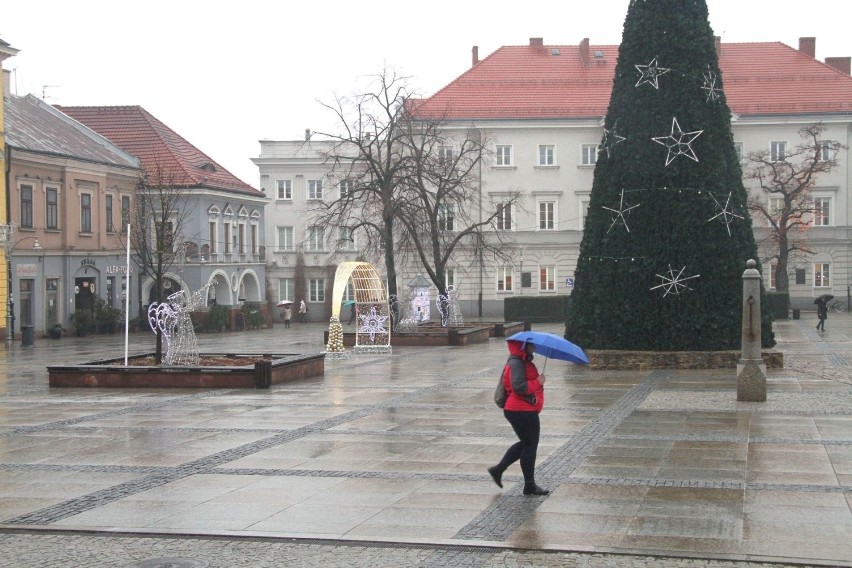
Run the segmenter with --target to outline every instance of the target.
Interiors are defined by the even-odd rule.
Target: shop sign
[[[16,276],[20,278],[33,278],[37,277],[38,273],[38,268],[36,264],[16,264]]]
[[[106,274],[128,274],[128,267],[125,265],[108,265],[106,268]],[[130,267],[130,271],[132,274],[132,267]]]

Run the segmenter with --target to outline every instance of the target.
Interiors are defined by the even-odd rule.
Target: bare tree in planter
[[[773,146],[769,150],[750,153],[747,158],[744,177],[754,183],[759,192],[749,197],[748,207],[759,223],[769,228],[764,237],[758,241],[762,250],[769,253],[762,261],[767,262],[775,261],[775,288],[780,292],[789,291],[788,263],[800,255],[814,253],[809,244],[809,232],[814,227],[829,222],[828,202],[814,198],[812,191],[821,177],[837,168],[837,154],[847,147],[837,142],[822,139],[827,127],[818,123],[805,126],[798,131],[802,142],[791,150],[779,145]]]
[[[149,277],[154,281],[156,302],[161,303],[164,299],[164,288],[165,276],[174,265],[183,260],[179,257],[185,253],[183,243],[189,217],[192,213],[192,204],[188,202],[189,184],[183,183],[178,173],[171,171],[159,164],[142,174],[137,184],[134,207],[130,211],[131,218],[123,221],[124,225],[130,222],[130,237],[131,253],[142,275]],[[157,328],[155,358],[158,365],[162,360],[162,332]],[[148,315],[140,313],[144,319]]]

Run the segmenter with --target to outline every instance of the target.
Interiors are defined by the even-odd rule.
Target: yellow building
[[[7,174],[8,168],[5,138],[4,101],[10,92],[9,81],[9,73],[3,70],[3,61],[17,54],[18,50],[13,48],[7,43],[0,39],[0,85],[3,95],[0,99],[0,147],[3,151],[0,155],[0,167],[3,171],[0,175],[0,209],[0,224],[8,226],[9,222],[7,183]],[[9,289],[8,284],[11,275],[7,273],[8,265],[4,248],[0,246],[0,265],[3,277],[0,281],[0,306],[5,307],[9,305],[8,300]],[[0,327],[4,328],[4,337],[8,326],[8,319],[1,319]]]

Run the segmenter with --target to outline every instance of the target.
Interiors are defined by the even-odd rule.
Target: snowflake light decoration
[[[626,140],[626,138],[617,134],[616,129],[617,124],[610,130],[604,129],[604,139],[599,149],[606,152],[607,158],[611,158],[611,151],[614,146]]]
[[[744,219],[744,217],[733,212],[732,207],[730,203],[732,195],[730,191],[723,206],[712,192],[711,196],[715,202],[715,210],[719,212],[708,220],[709,222],[719,218],[725,223],[730,238],[731,235],[730,224],[734,218]]]
[[[665,291],[663,298],[670,294],[674,294],[679,295],[681,290],[693,290],[683,283],[683,281],[700,277],[698,274],[686,277],[682,277],[685,267],[681,268],[679,272],[675,274],[670,264],[667,275],[656,274],[657,277],[661,279],[661,283],[649,289],[652,290],[663,288]]]
[[[639,204],[627,207],[625,207],[624,198],[624,191],[622,188],[619,207],[617,210],[606,206],[601,207],[614,213],[611,224],[607,231],[607,233],[620,221],[624,226],[629,234],[630,230],[626,222],[625,215],[627,213],[631,210],[639,206]]]
[[[640,77],[635,86],[636,87],[646,83],[651,85],[655,89],[659,89],[658,77],[670,71],[670,69],[666,68],[658,67],[657,60],[655,56],[648,65],[635,65],[635,67],[640,73]]]
[[[364,333],[369,334],[371,342],[374,341],[376,335],[387,334],[388,331],[385,325],[389,317],[381,315],[378,312],[376,306],[372,306],[369,313],[360,315],[361,323],[358,329],[358,333]]]
[[[694,140],[703,133],[703,130],[688,132],[683,132],[675,116],[672,122],[671,133],[669,136],[657,137],[652,137],[653,141],[667,147],[668,152],[665,166],[668,166],[678,155],[683,155],[697,162],[699,161],[691,145]]]
[[[707,92],[707,97],[706,102],[719,100],[722,91],[715,85],[718,78],[714,72],[708,66],[708,70],[703,74],[704,81],[701,88]]]

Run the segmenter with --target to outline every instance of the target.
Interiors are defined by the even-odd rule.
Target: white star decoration
[[[673,118],[671,132],[670,136],[656,137],[652,137],[653,141],[665,146],[668,148],[668,152],[665,166],[668,166],[678,155],[683,155],[697,162],[699,161],[690,144],[699,136],[703,133],[703,130],[688,132],[683,132],[676,118]]]
[[[625,208],[624,199],[624,191],[622,188],[620,200],[619,209],[615,209],[603,206],[601,207],[614,213],[611,224],[607,232],[607,233],[620,221],[626,227],[628,234],[630,231],[625,219],[624,215],[633,209],[639,206],[639,204]]]
[[[658,67],[656,56],[648,65],[635,65],[635,67],[640,73],[640,77],[635,86],[638,87],[643,84],[647,83],[658,90],[659,88],[658,80],[659,76],[669,72],[671,70],[667,68]]]
[[[732,192],[729,192],[728,196],[723,206],[716,197],[712,193],[711,196],[715,202],[715,210],[719,211],[716,215],[707,220],[709,222],[719,217],[726,225],[730,237],[731,235],[730,224],[734,218],[744,219],[744,217],[733,212],[730,203]]]
[[[388,320],[388,316],[382,316],[377,311],[377,309],[374,305],[370,310],[369,314],[358,316],[361,320],[361,324],[358,329],[358,333],[367,333],[370,337],[370,341],[374,341],[377,334],[385,334],[389,331],[385,328],[385,324]]]
[[[670,294],[679,294],[681,289],[692,290],[692,289],[685,285],[683,281],[698,277],[701,275],[695,275],[683,278],[681,277],[686,267],[683,267],[676,275],[674,272],[670,264],[669,266],[668,275],[655,274],[662,280],[660,284],[649,289],[652,290],[662,288],[666,289],[663,298]]]
[[[721,90],[716,85],[717,77],[713,71],[709,69],[704,74],[704,82],[701,88],[707,92],[707,103],[711,100],[715,101],[720,98]]]
[[[608,158],[611,157],[611,149],[616,145],[626,140],[626,138],[617,134],[615,124],[611,130],[604,129],[604,140],[599,149],[606,152]]]

